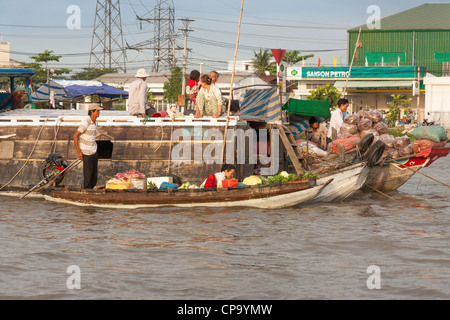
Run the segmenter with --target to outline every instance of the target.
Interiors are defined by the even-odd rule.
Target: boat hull
[[[369,191],[377,190],[386,193],[391,192],[396,190],[406,183],[410,178],[422,168],[430,166],[435,161],[439,158],[447,156],[450,152],[450,148],[434,148],[422,151],[421,153],[410,157],[399,160],[394,160],[372,167],[369,173],[367,180],[363,189]]]
[[[353,165],[328,174],[318,179],[318,184],[325,182],[326,180],[333,179],[333,181],[327,186],[324,189],[318,196],[310,201],[315,202],[330,202],[343,201],[347,199],[363,187],[367,179],[370,169],[366,163],[358,163],[360,164]]]
[[[91,191],[81,190],[58,189],[52,190],[50,196],[44,196],[47,200],[86,206],[138,208],[143,207],[248,207],[267,209],[277,209],[295,206],[314,198],[326,187],[327,183],[317,185],[314,179],[285,183],[230,188],[206,189],[188,189],[147,191],[143,190],[95,190]]]

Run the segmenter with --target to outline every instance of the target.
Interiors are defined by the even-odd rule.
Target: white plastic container
[[[161,184],[164,182],[173,183],[173,178],[171,177],[148,177],[147,179],[147,183],[149,183],[151,182],[157,186],[159,190]]]

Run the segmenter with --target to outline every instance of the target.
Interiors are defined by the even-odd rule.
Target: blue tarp
[[[260,119],[264,120],[268,122],[278,120],[280,119],[280,104],[277,87],[267,89],[247,89],[245,93],[241,99],[240,108],[240,117],[244,119]]]
[[[81,81],[59,80],[50,80],[50,98],[53,93],[55,101],[64,100],[68,100],[88,95],[97,95],[108,98],[116,98],[120,97],[124,98],[128,98],[128,92],[102,83],[97,81]],[[32,94],[32,98],[33,102],[42,102],[49,101],[49,88],[47,84],[45,84]]]

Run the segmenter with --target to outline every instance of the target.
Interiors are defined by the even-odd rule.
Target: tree
[[[261,48],[260,47],[259,53],[258,53],[254,51],[254,59],[252,60],[253,66],[256,72],[259,76],[264,75],[265,75],[266,71],[270,71],[271,69],[271,64],[274,64],[270,62],[270,61],[273,56],[269,51],[269,49],[264,50],[263,52]]]
[[[260,49],[259,53],[254,51],[254,58],[252,61],[255,69],[258,75],[265,75],[266,71],[268,71],[270,75],[277,75],[277,66],[275,62],[271,61],[274,55],[267,49],[263,51]],[[314,54],[304,55],[302,56],[300,51],[296,50],[291,51],[287,51],[283,57],[282,61],[289,62],[289,65],[294,65],[300,62],[309,58],[314,57]]]
[[[76,80],[91,80],[101,76],[105,74],[112,73],[116,73],[118,72],[117,68],[99,68],[101,69],[95,68],[83,68],[84,71],[72,75],[71,79]]]
[[[302,60],[306,60],[310,58],[314,57],[314,54],[304,55],[302,56],[300,51],[294,50],[292,51],[287,51],[284,56],[283,59],[284,62],[289,62],[289,65],[294,65],[302,61]]]
[[[306,96],[308,100],[326,100],[331,104],[329,105],[333,108],[337,105],[337,101],[341,98],[341,92],[334,87],[334,86],[330,84],[326,84],[323,86],[321,86],[315,89],[310,91],[310,95]]]
[[[396,122],[400,120],[401,108],[408,109],[412,98],[407,99],[404,95],[396,95],[394,94],[390,96],[393,97],[393,101],[390,104],[389,111],[387,115],[386,116],[387,123],[389,127],[394,127],[396,123]]]
[[[61,56],[53,55],[53,51],[45,50],[44,49],[44,53],[40,53],[36,56],[29,57],[35,61],[31,63],[22,63],[22,66],[25,66],[34,69],[36,73],[33,77],[33,86],[39,86],[47,82],[49,78],[53,77],[57,78],[59,75],[70,73],[72,70],[64,68],[60,69],[54,69],[52,70],[48,69],[48,62],[53,61],[59,62]],[[45,63],[45,67],[42,67],[42,63]]]
[[[171,76],[169,77],[167,82],[165,82],[163,87],[164,91],[164,99],[168,101],[170,103],[176,103],[178,100],[178,96],[182,94],[182,78],[183,76],[182,71],[180,67],[175,66],[172,70]]]

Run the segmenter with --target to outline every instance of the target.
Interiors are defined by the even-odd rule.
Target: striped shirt
[[[89,156],[95,154],[97,151],[96,135],[98,124],[93,122],[89,116],[84,118],[79,126],[78,131],[82,133],[79,137],[79,145],[80,149],[84,155]]]

